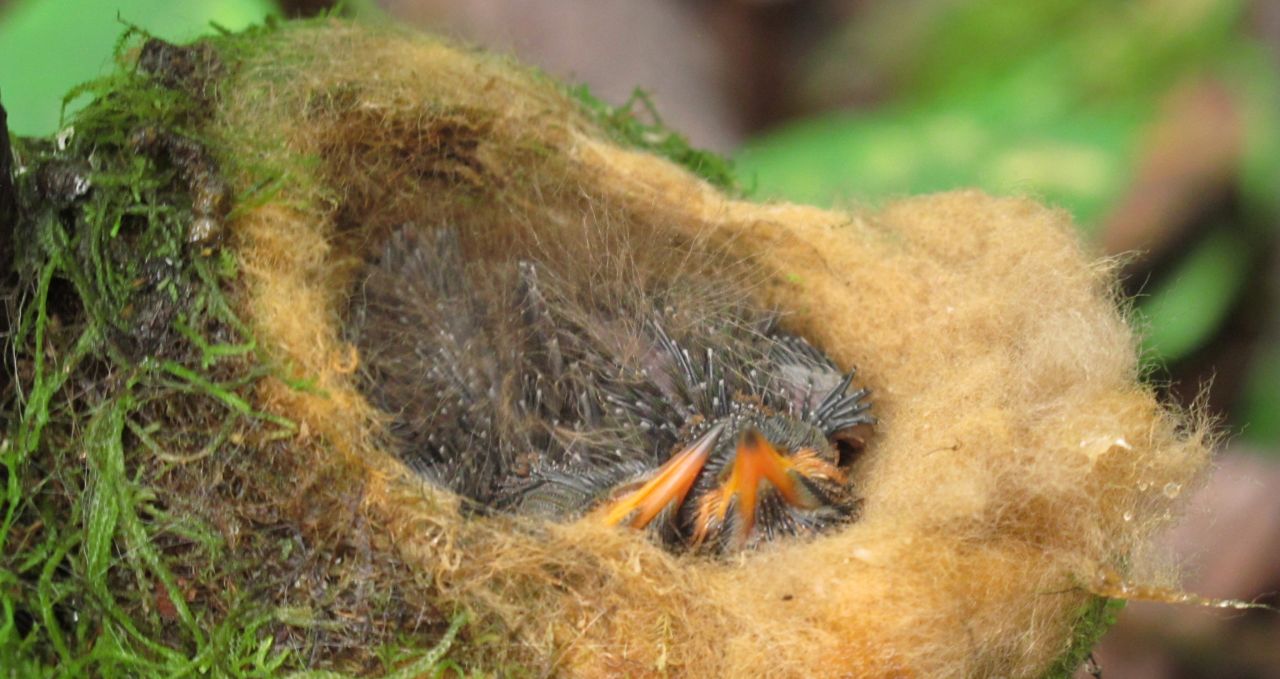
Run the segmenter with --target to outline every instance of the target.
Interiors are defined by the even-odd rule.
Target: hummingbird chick
[[[867,412],[866,389],[852,389],[853,371],[843,375],[829,358],[800,338],[777,330],[776,315],[752,307],[739,286],[698,269],[700,254],[608,242],[546,248],[526,259],[465,257],[458,232],[449,228],[426,230],[406,226],[393,233],[356,288],[349,308],[348,335],[361,354],[363,389],[370,401],[388,414],[394,448],[408,465],[435,483],[468,499],[473,510],[499,510],[560,520],[583,518],[650,532],[668,549],[727,553],[784,536],[808,534],[853,519],[859,502],[846,474],[875,421]],[[673,261],[661,277],[635,262]]]

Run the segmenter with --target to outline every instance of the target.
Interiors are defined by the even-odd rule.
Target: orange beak
[[[723,526],[731,504],[736,504],[738,519],[735,538],[741,546],[754,528],[762,483],[766,481],[773,486],[785,501],[792,506],[809,509],[817,508],[823,502],[811,492],[801,477],[816,476],[843,482],[843,474],[834,466],[818,457],[813,451],[802,450],[792,457],[783,456],[772,443],[755,429],[751,428],[742,433],[737,446],[736,454],[729,476],[717,490],[707,494],[701,501],[695,527],[694,544],[701,544],[714,526]]]
[[[722,423],[714,427],[689,446],[675,455],[660,468],[653,477],[637,489],[615,500],[605,510],[603,520],[607,525],[617,525],[630,518],[629,525],[634,528],[644,528],[667,507],[678,507],[684,500],[706,463],[724,427]]]

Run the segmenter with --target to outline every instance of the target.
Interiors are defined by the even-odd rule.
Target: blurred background
[[[516,56],[568,81],[587,84],[597,96],[642,125],[661,123],[731,160],[741,192],[756,199],[784,199],[837,207],[873,207],[897,196],[974,186],[999,195],[1028,195],[1068,210],[1096,252],[1123,257],[1123,287],[1142,337],[1148,379],[1177,403],[1198,403],[1222,421],[1229,435],[1213,476],[1192,501],[1188,520],[1168,538],[1186,572],[1186,587],[1204,596],[1253,600],[1280,607],[1280,219],[1280,0],[1263,0],[351,0],[0,0],[0,92],[14,135],[54,135],[79,102],[72,88],[106,70],[126,21],[169,40],[187,40],[213,30],[242,28],[271,16],[305,16],[331,12],[364,20],[405,22]],[[1106,677],[1280,677],[1280,614],[1130,603],[1094,655]]]

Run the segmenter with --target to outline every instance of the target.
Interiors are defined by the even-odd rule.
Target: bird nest
[[[259,487],[302,489],[279,519],[310,535],[362,534],[374,590],[413,592],[391,599],[397,620],[463,609],[472,617],[462,656],[482,667],[521,666],[577,676],[672,674],[691,676],[1067,676],[1102,631],[1119,581],[1149,581],[1162,573],[1147,544],[1208,460],[1204,427],[1161,405],[1140,378],[1134,335],[1117,304],[1112,263],[1085,254],[1065,214],[1028,201],[961,192],[901,200],[876,211],[841,212],[738,199],[714,159],[515,63],[421,36],[326,23],[282,26],[180,49],[155,44],[142,50],[147,84],[208,103],[191,109],[209,158],[158,131],[130,143],[169,157],[192,196],[193,248],[230,253],[228,276],[210,278],[256,343],[235,370],[270,367],[222,401],[280,427],[237,431],[228,438],[244,459],[263,461]],[[360,355],[344,338],[344,314],[365,262],[400,224],[448,224],[488,251],[530,252],[542,237],[569,238],[586,228],[725,253],[726,269],[752,271],[751,302],[780,313],[784,330],[804,337],[871,388],[878,425],[850,476],[862,500],[859,519],[810,539],[779,540],[729,557],[671,553],[642,535],[587,520],[563,523],[463,512],[459,500],[408,469],[385,444],[388,415],[371,406],[359,388]],[[165,371],[199,387],[212,382],[170,359]],[[230,205],[217,207],[224,180]]]

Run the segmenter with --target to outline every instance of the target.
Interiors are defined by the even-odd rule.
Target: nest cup
[[[440,604],[462,606],[508,639],[502,650],[522,664],[567,675],[802,676],[1040,676],[1069,671],[1098,633],[1100,577],[1154,578],[1161,570],[1146,545],[1208,460],[1204,429],[1162,406],[1140,379],[1134,335],[1116,304],[1113,267],[1084,253],[1066,214],[1023,200],[963,192],[902,200],[875,212],[840,212],[738,199],[671,159],[647,152],[606,116],[542,75],[503,59],[419,36],[332,24],[287,27],[222,43],[229,67],[210,126],[233,184],[242,192],[263,182],[263,167],[284,178],[270,200],[234,207],[228,231],[243,272],[240,306],[270,353],[312,389],[267,379],[256,394],[262,407],[299,422],[303,431],[291,446],[296,462],[360,479],[359,502],[389,551],[426,579]],[[871,387],[879,426],[852,476],[864,500],[861,520],[814,539],[784,541],[728,560],[671,555],[639,535],[582,521],[566,525],[461,515],[458,499],[421,481],[383,446],[386,417],[364,401],[355,383],[359,357],[342,339],[343,312],[363,261],[393,229],[406,222],[453,225],[475,254],[516,251],[586,228],[619,230],[634,238],[718,249],[758,274],[757,303],[782,311],[786,330],[805,336]]]

